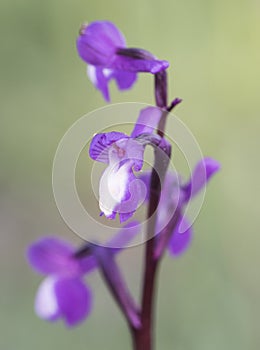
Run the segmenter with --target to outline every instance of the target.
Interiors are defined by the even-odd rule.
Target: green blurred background
[[[0,297],[0,350],[61,349],[130,349],[130,341],[124,321],[97,273],[88,279],[95,293],[95,303],[92,317],[75,329],[67,330],[62,323],[50,324],[37,318],[33,310],[34,295],[41,278],[30,270],[25,259],[25,251],[29,242],[45,234],[55,233],[79,243],[79,239],[63,223],[54,202],[51,184],[52,161],[59,141],[70,125],[85,113],[104,105],[101,95],[92,87],[85,74],[85,64],[76,56],[75,39],[82,22],[103,19],[113,20],[126,35],[129,46],[144,47],[172,64],[169,72],[170,95],[182,97],[184,101],[176,113],[189,127],[199,142],[204,153],[218,159],[222,165],[222,171],[209,186],[205,202],[199,217],[195,224],[196,235],[192,248],[186,255],[175,261],[166,258],[161,272],[157,314],[157,348],[181,350],[229,350],[260,349],[259,316],[260,307],[259,248],[259,213],[258,194],[260,131],[259,112],[260,70],[260,2],[256,0],[184,1],[117,1],[17,0],[2,0],[0,5],[1,49],[1,138],[0,216],[1,224],[0,265],[1,276]],[[120,94],[112,87],[112,102],[135,101],[153,103],[151,75],[142,75],[134,90]],[[119,258],[130,284],[137,295],[142,249],[134,247]]]

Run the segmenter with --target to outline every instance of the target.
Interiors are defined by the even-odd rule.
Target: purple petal
[[[131,138],[124,138],[119,140],[114,144],[117,148],[117,152],[113,155],[115,160],[116,159],[119,163],[120,161],[120,167],[126,160],[129,164],[129,168],[133,166],[135,171],[139,171],[141,170],[143,165],[144,149],[144,145],[142,144],[138,141]]]
[[[158,60],[147,51],[140,49],[125,49],[126,43],[122,33],[117,29],[115,25],[107,21],[98,21],[82,27],[77,42],[77,49],[80,57],[86,62],[92,65],[124,71],[137,73],[138,72],[148,72],[155,74],[169,67],[169,63],[166,61]]]
[[[220,164],[215,160],[211,158],[205,158],[200,161],[199,161],[194,170],[191,177],[190,181],[186,184],[182,188],[185,194],[186,201],[187,200],[188,200],[197,194],[206,184],[215,173],[220,170]]]
[[[82,274],[86,274],[90,273],[97,268],[97,263],[95,257],[91,255],[91,256],[84,257],[79,259],[79,262]]]
[[[87,317],[91,310],[91,292],[79,278],[67,279],[62,279],[55,277],[47,277],[41,284],[38,290],[35,301],[35,309],[36,313],[39,317],[50,321],[54,321],[60,318],[64,318],[64,320],[68,326],[73,326]]]
[[[77,40],[77,48],[79,56],[86,62],[92,65],[105,67],[109,68],[116,52],[116,48],[121,47],[125,47],[126,43],[124,38],[122,34],[116,27],[113,23],[106,21],[97,21],[82,27],[80,34]]]
[[[37,271],[44,274],[78,274],[78,266],[77,261],[72,258],[72,256],[74,249],[70,244],[65,241],[52,237],[43,238],[32,244],[28,249],[27,254],[28,260],[31,266]]]
[[[163,60],[159,60],[155,58],[153,59],[142,59],[118,54],[114,59],[113,62],[108,68],[112,68],[114,69],[137,73],[138,72],[146,72],[154,74],[166,69],[169,67],[169,63],[167,61]]]
[[[93,84],[102,94],[105,100],[105,101],[109,102],[110,100],[109,89],[108,84],[112,77],[113,73],[113,71],[109,69],[98,67],[96,67],[92,65],[88,65],[87,69],[87,73],[90,80]]]
[[[55,284],[55,292],[60,313],[60,317],[64,318],[65,323],[69,326],[73,326],[82,321],[90,314],[92,306],[92,295],[90,290],[78,277],[73,279],[59,279]]]
[[[191,243],[193,237],[193,233],[192,228],[187,220],[183,217],[181,217],[177,226],[173,232],[173,233],[168,246],[169,253],[172,257],[176,257],[182,255],[189,247]],[[185,231],[182,233],[180,233],[180,228],[183,228],[181,227],[185,227]]]
[[[112,77],[114,78],[117,84],[119,90],[125,90],[130,89],[137,79],[137,74],[135,73],[123,71],[115,70],[114,69]]]
[[[137,137],[141,134],[147,133],[148,134],[152,133],[155,129],[157,129],[160,119],[162,115],[162,111],[159,108],[155,107],[148,107],[146,108],[141,110],[141,111],[135,126],[131,134],[132,139],[133,138]]]
[[[107,133],[104,133],[96,134],[93,138],[90,145],[89,152],[90,157],[94,160],[96,160],[105,163],[109,163],[109,159],[108,150],[111,145],[117,141],[123,138],[128,138],[128,136],[122,133],[118,132],[111,132]]]
[[[122,223],[130,219],[134,214],[137,207],[137,205],[135,209],[135,210],[131,212],[123,213],[122,214],[119,210],[119,219],[120,223]]]
[[[110,101],[109,88],[109,84],[110,80],[115,79],[119,90],[123,90],[130,89],[135,82],[137,78],[137,74],[136,73],[121,71],[105,68],[100,67],[98,66],[96,67],[92,65],[88,65],[87,69],[87,73],[90,80],[93,84],[102,94],[105,100],[108,102]]]

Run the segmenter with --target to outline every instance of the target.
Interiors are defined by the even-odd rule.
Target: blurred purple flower
[[[36,296],[35,305],[35,311],[39,317],[49,320],[56,320],[62,317],[68,326],[73,326],[87,317],[91,310],[92,299],[90,290],[83,282],[81,277],[84,273],[79,260],[73,256],[74,248],[68,243],[62,240],[52,237],[48,237],[40,240],[29,247],[28,254],[28,258],[31,265],[35,270],[48,276],[42,283],[39,288]]]
[[[27,255],[30,265],[38,272],[47,276],[40,285],[35,300],[35,310],[37,315],[42,318],[50,321],[54,321],[60,319],[64,319],[65,324],[70,327],[75,325],[84,320],[90,314],[92,307],[92,294],[89,287],[83,281],[83,277],[91,272],[99,266],[94,255],[85,255],[86,249],[85,248],[75,251],[74,247],[66,241],[53,237],[45,237],[32,244],[28,249]],[[138,222],[131,222],[119,231],[107,244],[107,248],[112,255],[120,252],[134,237],[139,232]]]
[[[216,172],[220,170],[220,164],[215,160],[211,158],[207,157],[206,157],[199,162],[198,162],[193,171],[190,179],[186,184],[182,186],[182,189],[184,196],[186,202],[191,198],[197,194],[207,183],[210,179]]]
[[[148,136],[152,134],[160,119],[161,115],[161,110],[154,107],[149,107],[142,110],[135,126],[130,136],[119,132],[115,132],[103,133],[95,135],[90,145],[89,153],[91,158],[104,163],[109,163],[101,178],[99,189],[99,204],[101,211],[101,215],[105,214],[108,219],[115,219],[117,212],[121,222],[128,220],[135,212],[139,204],[146,197],[146,188],[140,180],[136,178],[134,171],[141,171],[143,164],[144,147],[150,142],[144,142],[142,135]],[[161,139],[157,135],[156,140]]]
[[[220,170],[220,164],[215,160],[211,158],[207,157],[197,163],[193,171],[190,179],[185,185],[181,186],[180,191],[180,199],[179,203],[180,211],[182,211],[183,207],[206,186],[208,182],[214,174]],[[193,231],[192,227],[187,218],[182,215],[181,214],[178,223],[171,236],[168,247],[170,255],[174,257],[180,256],[182,254],[188,249],[191,243],[193,236]]]
[[[148,72],[155,74],[169,67],[168,61],[157,60],[155,56],[145,50],[132,48],[126,48],[126,41],[122,34],[113,23],[106,21],[98,21],[82,26],[77,40],[77,48],[79,56],[88,64],[88,76],[96,88],[100,90],[106,102],[110,100],[109,93],[108,84],[113,78],[116,82],[119,90],[123,90],[131,88],[137,78],[137,72]]]
[[[198,162],[193,171],[190,179],[186,184],[182,185],[180,176],[174,173],[167,172],[164,182],[160,200],[157,211],[157,219],[156,230],[158,239],[159,241],[161,232],[163,234],[165,228],[167,232],[167,227],[177,210],[180,212],[179,218],[177,224],[169,235],[170,239],[168,245],[168,251],[172,257],[177,257],[184,253],[189,247],[193,237],[193,232],[192,227],[186,218],[181,214],[186,204],[203,188],[214,174],[220,169],[220,165],[216,160],[209,158],[205,158]],[[145,185],[149,187],[151,173],[145,172],[139,178],[144,181]]]

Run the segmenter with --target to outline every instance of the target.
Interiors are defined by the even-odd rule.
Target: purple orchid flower
[[[77,48],[79,56],[88,64],[88,75],[91,81],[97,89],[101,91],[105,100],[110,101],[108,84],[113,78],[116,82],[119,90],[125,90],[131,88],[137,78],[137,72],[148,72],[155,74],[169,67],[168,62],[159,60],[150,53],[142,49],[126,48],[126,42],[123,35],[112,22],[104,21],[98,21],[82,26],[77,40]]]
[[[100,181],[99,192],[99,204],[101,211],[101,215],[105,215],[108,219],[115,219],[117,212],[121,223],[128,220],[135,212],[139,204],[146,196],[146,188],[141,180],[136,178],[134,171],[138,172],[142,169],[144,150],[148,142],[144,142],[143,136],[152,135],[160,119],[162,113],[160,109],[153,107],[149,107],[142,110],[135,126],[130,136],[123,133],[117,132],[102,133],[94,136],[90,145],[89,153],[91,158],[104,163],[108,163],[108,166],[104,172]],[[158,141],[161,137],[154,135]]]
[[[36,296],[35,305],[35,311],[39,317],[52,321],[56,320],[59,318],[64,318],[65,322],[68,326],[73,326],[88,316],[91,310],[91,300],[92,298],[90,289],[83,283],[82,278],[84,271],[79,260],[73,257],[74,250],[73,246],[62,240],[52,237],[48,237],[40,240],[29,247],[28,254],[29,261],[35,270],[48,276],[42,283],[39,288]]]
[[[51,321],[55,321],[62,318],[67,326],[71,327],[83,321],[90,314],[92,307],[92,294],[90,288],[83,281],[83,277],[97,268],[98,264],[95,255],[86,255],[85,253],[88,246],[76,252],[74,247],[66,241],[53,237],[45,237],[32,244],[29,248],[27,254],[28,260],[31,266],[38,272],[47,276],[41,284],[38,290],[35,301],[35,310],[37,315],[41,318]],[[131,222],[122,229],[107,244],[108,252],[113,255],[119,253],[134,237],[139,231],[138,222]]]
[[[190,246],[193,236],[193,232],[192,227],[186,217],[184,217],[182,213],[185,206],[192,198],[198,194],[216,172],[220,170],[220,165],[216,160],[209,158],[205,158],[198,162],[194,169],[190,179],[186,184],[182,185],[180,176],[174,173],[167,172],[162,190],[159,204],[157,210],[157,217],[156,232],[158,233],[157,240],[159,241],[161,232],[164,235],[164,229],[168,229],[167,225],[177,210],[179,210],[180,214],[177,223],[169,236],[168,249],[170,256],[177,257],[183,254]],[[149,172],[141,174],[140,179],[149,187],[151,173]],[[149,200],[148,196],[145,200]]]
[[[179,207],[181,213],[186,204],[203,189],[214,174],[220,170],[220,164],[215,160],[211,158],[207,157],[197,163],[192,173],[190,180],[185,184],[180,186],[179,190],[177,190],[179,199],[178,203],[175,203],[175,208]],[[172,257],[177,257],[183,254],[189,247],[191,243],[193,236],[193,230],[187,218],[181,214],[179,218],[178,222],[172,233],[168,246],[168,251]],[[172,197],[176,199],[176,188],[169,186],[166,181],[163,192],[170,191]],[[161,202],[162,210],[172,210],[170,203]],[[173,174],[173,181],[176,183],[176,179]],[[170,177],[172,174],[169,174]]]
[[[212,176],[220,170],[220,164],[215,160],[211,158],[207,157],[197,163],[194,169],[190,179],[185,185],[181,186],[180,201],[179,206],[180,204],[181,209],[195,196],[205,187]],[[189,247],[193,237],[193,232],[192,227],[187,218],[181,215],[175,229],[171,236],[168,247],[169,252],[172,257],[177,257],[184,253]]]

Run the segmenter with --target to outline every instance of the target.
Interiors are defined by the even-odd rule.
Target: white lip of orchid
[[[87,74],[90,80],[93,84],[95,87],[97,83],[96,71],[96,68],[92,65],[88,65],[87,68]]]
[[[104,172],[100,181],[99,192],[100,197],[99,200],[99,205],[102,212],[108,217],[112,215],[116,211],[116,207],[122,203],[126,197],[127,191],[129,191],[129,178],[132,170],[131,170],[134,165],[136,158],[133,159],[129,158],[128,146],[131,147],[133,143],[137,142],[129,138],[123,138],[115,142],[111,145],[108,151],[109,161],[109,165]],[[123,164],[121,162],[123,161],[127,161]],[[135,158],[136,156],[139,154],[135,154]]]
[[[102,212],[104,212],[105,216],[109,216],[113,214],[117,205],[121,203],[124,198],[126,194],[128,184],[129,176],[129,164],[120,166],[120,162],[125,158],[126,151],[123,147],[119,147],[116,142],[109,148],[109,165],[104,172],[100,181],[99,194],[100,194],[99,205]],[[123,142],[124,147],[126,142]]]
[[[100,191],[100,197],[99,204],[101,211],[103,211],[106,216],[110,216],[114,212],[117,205],[121,203],[124,198],[126,194],[128,184],[129,176],[129,170],[128,166],[123,165],[119,169],[117,163],[116,165],[112,164],[111,166],[107,167],[101,179],[100,184],[99,193]]]
[[[54,287],[56,282],[56,278],[52,276],[53,277],[47,277],[41,284],[38,290],[38,292],[36,296],[35,305],[35,311],[38,316],[44,319],[50,319],[53,317],[55,317],[58,312],[58,305],[55,293]]]

